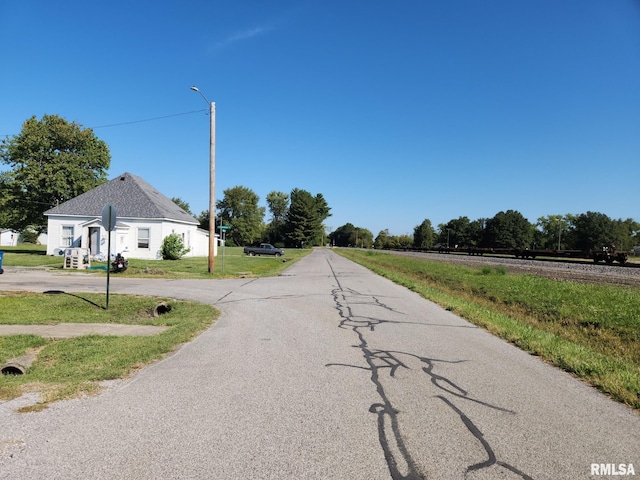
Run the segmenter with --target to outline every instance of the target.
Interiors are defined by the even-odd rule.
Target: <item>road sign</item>
[[[231,229],[231,226],[229,225],[221,225],[217,227],[219,230],[226,231]]]
[[[102,222],[103,228],[109,232],[113,231],[115,227],[116,223],[116,210],[114,206],[110,204],[106,204],[102,211]],[[111,246],[111,233],[107,235],[108,239],[107,260],[107,272],[106,295],[106,308],[108,311],[109,303],[109,294],[110,276]]]
[[[114,206],[110,204],[106,204],[102,211],[102,224],[105,229],[110,232],[114,230],[116,223],[116,210]]]

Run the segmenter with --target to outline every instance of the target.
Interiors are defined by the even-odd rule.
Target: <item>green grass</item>
[[[487,266],[476,268],[386,254],[378,252],[341,249],[338,253],[414,291],[529,352],[581,378],[618,400],[640,410],[640,289],[631,287],[560,281],[529,275],[511,274],[501,267],[493,268]]]
[[[130,267],[124,272],[117,275],[132,277],[161,278],[177,279],[182,278],[230,278],[243,276],[256,277],[277,275],[296,261],[310,253],[312,249],[285,249],[285,256],[278,258],[267,256],[250,257],[242,253],[242,247],[226,247],[223,254],[223,249],[219,247],[218,254],[214,261],[214,270],[211,275],[208,271],[208,257],[185,257],[179,260],[155,260],[127,259]],[[63,257],[45,255],[46,247],[23,244],[17,247],[4,247],[0,249],[5,251],[3,266],[45,267],[62,269]],[[104,266],[108,263],[92,262],[91,267]],[[91,270],[93,274],[101,272],[98,270]]]
[[[0,375],[0,400],[8,400],[19,396],[26,392],[36,391],[42,393],[41,402],[25,410],[38,410],[46,407],[50,402],[98,391],[100,381],[125,377],[141,367],[161,358],[209,327],[218,318],[219,312],[210,306],[195,303],[160,298],[125,295],[110,295],[109,311],[103,308],[104,294],[45,294],[4,292],[0,294],[0,324],[47,324],[63,322],[104,323],[116,323],[169,326],[167,330],[157,335],[145,337],[123,337],[92,335],[60,340],[49,340],[33,335],[0,336],[0,364],[33,351],[38,351],[37,358],[24,375]],[[153,307],[164,301],[171,305],[171,311],[157,317],[152,316]]]
[[[47,267],[62,267],[62,257],[46,256],[46,246],[30,244],[21,244],[16,247],[1,246],[0,251],[4,251],[2,266],[4,268],[8,266],[21,266],[36,267],[40,266]]]
[[[214,261],[214,274],[208,274],[208,259],[204,257],[186,257],[179,260],[150,260],[130,259],[128,269],[122,274],[126,276],[164,278],[230,278],[242,276],[254,277],[275,276],[312,251],[311,249],[287,249],[285,256],[277,258],[270,256],[259,256],[251,257],[243,254],[243,247],[226,247],[223,259],[223,249],[218,249],[218,255]]]
[[[208,327],[218,317],[218,312],[207,305],[146,297],[111,295],[109,310],[104,310],[104,294],[67,293],[54,295],[0,292],[0,324],[48,324],[62,322],[85,323],[126,323],[171,326],[164,333],[151,337],[114,337],[93,335],[64,340],[53,341],[30,335],[0,336],[0,364],[31,351],[39,351],[37,359],[24,376],[0,376],[0,400],[15,398],[26,392],[36,391],[41,393],[42,401],[29,410],[45,408],[50,402],[96,392],[100,381],[124,377],[136,369],[163,356]],[[258,277],[276,275],[313,250],[287,249],[284,257],[250,257],[243,254],[240,247],[228,247],[215,258],[213,275],[208,273],[208,261],[207,257],[187,258],[173,261],[129,259],[129,269],[117,276],[173,279],[188,278]],[[45,247],[25,244],[15,247],[4,247],[3,267],[24,267],[62,269],[63,257],[47,256]],[[169,313],[154,319],[149,312],[161,301],[168,301],[173,308]],[[106,272],[77,270],[89,274],[106,276]],[[92,266],[107,266],[93,261]]]

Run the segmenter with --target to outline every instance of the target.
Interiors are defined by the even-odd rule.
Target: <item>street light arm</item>
[[[191,90],[196,92],[199,93],[209,106],[211,103],[206,97],[196,86],[193,86],[189,88],[191,89]]]

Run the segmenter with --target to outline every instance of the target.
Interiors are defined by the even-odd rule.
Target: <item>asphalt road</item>
[[[40,413],[15,414],[16,401],[0,403],[0,479],[519,479],[556,479],[609,478],[591,475],[591,464],[631,464],[640,477],[640,416],[572,377],[539,361],[412,293],[327,250],[316,250],[278,277],[216,281],[127,279],[112,276],[111,292],[152,294],[211,303],[224,311],[218,323],[180,350],[127,380],[114,382],[98,397],[56,403]],[[104,291],[104,278],[7,271],[0,278],[0,289],[86,291]]]

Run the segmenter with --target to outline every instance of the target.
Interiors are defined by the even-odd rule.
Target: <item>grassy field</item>
[[[171,327],[158,335],[143,337],[123,337],[90,335],[69,339],[49,340],[33,335],[0,336],[0,364],[29,353],[37,353],[37,358],[24,375],[0,375],[0,400],[9,400],[29,392],[39,392],[42,396],[37,404],[24,408],[23,411],[39,410],[58,400],[72,398],[85,394],[93,394],[100,390],[99,382],[125,377],[141,367],[162,357],[193,338],[216,320],[219,312],[209,306],[196,303],[159,298],[124,295],[111,295],[109,310],[103,309],[104,294],[45,294],[0,292],[0,324],[46,324],[64,322],[87,323],[117,323],[147,325],[161,325]],[[167,302],[171,311],[157,317],[152,316],[153,308],[161,302]]]
[[[338,253],[414,291],[525,350],[579,377],[616,399],[636,409],[640,409],[640,289],[631,287],[559,281],[529,275],[511,274],[501,267],[468,267],[398,256],[378,252],[340,249]]]
[[[256,277],[276,275],[296,261],[310,253],[312,249],[287,249],[284,257],[277,258],[266,256],[250,257],[242,253],[242,247],[228,247],[219,251],[214,263],[214,273],[208,274],[208,257],[186,257],[179,260],[151,260],[129,259],[129,268],[125,272],[117,274],[124,276],[160,278],[230,278],[242,276]],[[22,266],[55,268],[62,269],[63,257],[45,255],[46,247],[23,244],[17,247],[1,247],[4,252],[3,266]],[[92,262],[91,267],[106,267],[108,263]],[[100,273],[102,270],[89,270],[94,273]]]
[[[4,252],[2,265],[6,268],[8,266],[29,266],[33,267],[38,266],[62,266],[62,258],[46,255],[46,246],[27,244],[21,244],[16,247],[1,246],[0,251]]]

